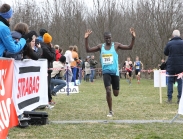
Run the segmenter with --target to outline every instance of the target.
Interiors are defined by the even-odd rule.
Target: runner
[[[89,47],[88,43],[88,39],[90,35],[92,32],[91,30],[87,30],[84,37],[85,37],[85,44],[86,52],[95,52],[100,51],[100,55],[101,61],[102,69],[104,84],[106,91],[106,97],[109,109],[109,114],[106,116],[111,117],[113,116],[112,105],[111,86],[112,83],[112,87],[114,96],[118,96],[119,92],[119,76],[118,61],[118,57],[117,50],[131,50],[133,47],[135,40],[135,32],[133,28],[131,28],[130,31],[132,35],[132,40],[130,45],[124,45],[120,43],[116,42],[111,42],[111,34],[110,32],[106,32],[104,33],[104,37],[105,43],[101,44],[98,45],[93,47]]]
[[[136,78],[139,85],[140,81],[140,75],[141,67],[143,70],[143,64],[140,60],[139,62],[139,58],[140,57],[136,56],[136,61],[134,63],[135,70]]]
[[[127,61],[125,61],[124,66],[126,71],[126,75],[127,81],[129,84],[130,86],[131,84],[131,78],[133,69],[133,65],[131,60],[130,57],[127,57]]]

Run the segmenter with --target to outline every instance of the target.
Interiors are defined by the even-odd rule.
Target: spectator
[[[39,34],[41,35],[37,38],[41,41],[39,42],[43,42],[43,35],[46,33],[48,33],[47,30],[43,29],[40,29]]]
[[[90,80],[92,83],[95,76],[95,72],[96,66],[98,63],[94,58],[95,58],[94,55],[92,55],[90,61],[90,66],[91,72],[90,76]]]
[[[76,83],[75,82],[76,78],[77,74],[76,76],[77,72],[77,63],[79,62],[78,51],[78,47],[77,46],[73,46],[72,57],[74,60],[75,61],[71,62],[71,67],[73,75],[72,78],[72,82]]]
[[[164,59],[161,60],[161,66],[159,63],[158,67],[162,70],[166,70],[166,63]]]
[[[1,31],[0,36],[0,57],[2,57],[5,50],[11,53],[16,53],[20,52],[23,48],[26,42],[25,39],[21,38],[19,41],[19,42],[14,41],[11,35],[11,33],[9,27],[10,24],[9,24],[13,15],[13,11],[9,4],[3,4],[0,8],[0,33]]]
[[[52,101],[52,98],[50,85],[51,77],[52,69],[49,68],[53,68],[53,61],[55,61],[55,48],[54,50],[52,43],[51,45],[52,40],[52,36],[51,36],[47,33],[46,32],[43,36],[43,42],[40,42],[42,50],[43,50],[42,58],[43,58],[47,59],[48,63],[48,97],[49,103],[50,105],[54,105],[56,103]]]
[[[58,60],[60,61],[54,61],[53,64],[53,68],[60,69],[62,70],[54,70],[51,74],[51,90],[52,90],[51,92],[53,96],[56,96],[56,93],[61,89],[66,86],[66,82],[60,79],[64,76],[65,72],[65,71],[64,69],[66,61],[66,57],[64,56],[63,56]],[[53,87],[56,86],[55,88]]]
[[[15,42],[19,42],[20,38],[21,40],[22,35],[24,35],[28,33],[28,25],[25,23],[17,23],[14,28],[14,31],[11,32],[12,37]],[[23,59],[23,52],[21,49],[21,51],[17,53],[13,53],[6,51],[4,53],[4,57],[10,58],[14,58],[15,60],[19,60]]]
[[[77,62],[77,68],[76,79],[80,79],[81,81],[82,73],[82,62],[83,64],[81,57],[79,57],[78,61],[80,62]]]
[[[82,66],[82,76],[84,79],[85,80],[86,80],[85,69],[85,62],[87,61],[87,57],[84,61],[83,59]]]
[[[182,62],[183,56],[183,41],[180,36],[180,31],[178,30],[174,30],[172,34],[172,38],[173,37],[167,44],[164,50],[164,54],[169,57],[166,63],[166,69],[169,75],[175,75],[183,72],[183,60]],[[182,79],[177,79],[177,77],[170,76],[168,79],[168,83],[167,94],[168,98],[167,103],[172,103],[173,84],[173,82],[174,84],[176,79],[178,83],[178,88],[177,86],[178,92],[177,99],[177,103],[179,103],[182,93]]]
[[[23,58],[25,59],[29,59],[38,60],[40,57],[41,59],[42,53],[42,51],[41,46],[39,42],[37,43],[35,43],[37,35],[38,34],[34,31],[30,31],[29,33],[25,35],[25,37],[27,41],[23,54]]]
[[[56,61],[60,61],[59,60],[61,56],[61,54],[59,50],[59,45],[55,45],[54,48],[55,48],[56,60]]]
[[[59,48],[59,52],[61,55],[62,57],[63,53],[63,50],[60,46]]]
[[[73,77],[71,67],[71,62],[75,61],[74,60],[72,57],[72,54],[73,46],[69,46],[69,50],[66,51],[64,55],[66,58],[66,66],[65,64],[66,68],[67,69],[68,69],[65,74],[65,75],[67,82],[71,82],[72,80],[72,75]]]
[[[86,82],[89,82],[89,78],[91,73],[90,66],[90,62],[89,64],[90,58],[88,55],[85,63],[85,72],[86,78]]]

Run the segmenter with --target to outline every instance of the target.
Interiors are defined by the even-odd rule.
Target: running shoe
[[[107,116],[108,117],[113,117],[114,114],[111,110]]]
[[[55,105],[55,102],[51,101],[50,103],[49,101],[49,105]]]
[[[46,108],[51,109],[55,107],[53,106],[48,104],[46,107]]]

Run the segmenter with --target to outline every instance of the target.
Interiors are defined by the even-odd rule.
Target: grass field
[[[129,86],[125,79],[121,79],[120,84],[120,93],[118,97],[113,97],[113,110],[115,114],[113,118],[107,118],[108,109],[105,97],[105,91],[103,85],[102,79],[97,79],[94,83],[90,83],[82,82],[79,88],[81,93],[77,94],[72,94],[69,96],[59,94],[58,96],[54,97],[56,103],[55,107],[51,110],[45,109],[49,114],[49,121],[82,120],[170,120],[177,114],[178,105],[176,104],[177,98],[176,99],[177,91],[175,87],[174,89],[175,91],[172,104],[166,104],[165,101],[167,100],[166,95],[166,88],[163,88],[163,104],[159,104],[159,92],[158,88],[153,88],[153,80],[148,80],[142,79],[141,84],[137,84],[135,79],[132,81],[132,85]],[[94,123],[82,124],[56,124],[50,123],[49,125],[41,126],[31,126],[27,128],[23,129],[17,128],[12,128],[9,133],[10,139],[182,139],[183,137],[182,124],[177,123],[169,124],[162,123],[142,124],[116,124],[112,123],[104,124],[100,123],[92,124]]]

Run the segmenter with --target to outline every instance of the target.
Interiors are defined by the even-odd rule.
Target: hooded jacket
[[[11,35],[10,28],[9,30],[9,25],[8,21],[1,16],[0,17],[0,57],[4,56],[3,55],[3,52],[6,50],[10,52],[11,53],[16,53],[22,50],[26,42],[25,39],[21,38],[19,42],[14,41]]]
[[[48,69],[51,68],[53,68],[53,61],[55,61],[55,49],[50,47],[48,44],[41,42],[40,42],[43,53],[42,54],[42,58],[43,58],[47,59],[48,63]],[[53,70],[48,70],[48,73],[51,73],[52,71]]]
[[[179,37],[175,37],[171,39],[167,44],[164,50],[164,54],[169,57],[168,58],[168,59],[166,63],[166,69],[169,74],[177,74],[183,72],[183,40]]]

